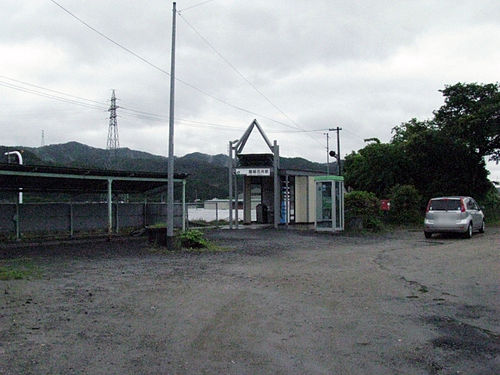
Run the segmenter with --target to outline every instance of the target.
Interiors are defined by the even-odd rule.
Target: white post
[[[182,231],[184,232],[186,229],[186,201],[185,203],[186,197],[186,180],[183,180],[182,183]]]
[[[112,235],[112,179],[108,179],[108,191],[107,195],[108,217],[108,235],[110,239]]]
[[[23,165],[23,160],[22,155],[20,151],[9,151],[11,152],[6,152],[3,154],[8,156],[11,155],[16,155],[18,158],[19,164],[22,165]],[[19,190],[18,203],[21,204],[23,203],[23,197],[22,188],[19,188]]]

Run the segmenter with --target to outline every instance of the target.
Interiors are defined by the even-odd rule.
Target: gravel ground
[[[500,228],[488,228],[486,234],[476,234],[471,241],[447,235],[425,240],[422,232],[399,231],[377,236],[326,235],[300,231],[266,230],[211,231],[209,237],[227,251],[212,253],[168,253],[153,249],[142,239],[134,239],[12,248],[0,247],[0,259],[14,259],[21,256],[34,262],[42,273],[40,277],[27,280],[0,281],[0,374],[486,374],[500,374]]]

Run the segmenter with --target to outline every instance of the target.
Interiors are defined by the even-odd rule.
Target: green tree
[[[376,143],[372,143],[357,152],[353,152],[345,158],[344,170],[345,184],[350,187],[356,190],[362,190],[372,192],[381,197],[388,195],[390,188],[396,184],[405,182],[408,178],[407,171],[408,171],[407,160],[403,153],[403,149],[400,144]]]
[[[402,147],[404,157],[409,168],[406,180],[400,183],[414,185],[423,196],[426,201],[430,196],[446,195],[469,195],[481,197],[488,191],[490,184],[487,178],[488,173],[483,158],[469,150],[463,143],[456,140],[434,126],[432,122],[418,122],[413,120],[398,127],[395,132],[397,136],[393,141]]]
[[[428,131],[436,128],[435,124],[430,121],[420,121],[414,118],[409,121],[393,128],[392,133],[394,134],[392,138],[391,143],[396,144],[403,144],[411,140],[415,137],[417,137],[424,133]]]
[[[444,105],[438,110],[434,112],[434,122],[438,128],[451,137],[464,144],[469,150],[471,154],[477,154],[480,158],[489,156],[494,160],[500,160],[500,88],[499,84],[458,83],[454,85],[447,86],[441,91],[445,99]]]
[[[393,137],[390,143],[372,143],[346,157],[345,164],[345,177],[346,185],[358,190],[364,190],[372,192],[381,198],[389,196],[391,188],[396,185],[414,185],[423,197],[422,203],[430,197],[440,195],[471,195],[479,199],[485,195],[492,185],[487,179],[488,174],[483,156],[486,146],[479,151],[469,143],[457,136],[452,136],[444,125],[436,119],[424,121],[413,119],[393,128]]]

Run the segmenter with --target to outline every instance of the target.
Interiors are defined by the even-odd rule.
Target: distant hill
[[[69,143],[51,145],[34,148],[28,147],[14,147],[0,146],[1,156],[6,151],[23,149],[24,164],[41,165],[55,165],[62,166],[135,171],[167,172],[167,164],[168,158],[161,156],[125,148],[121,148],[116,151],[112,158],[109,158],[109,150],[91,147],[77,142],[67,142]],[[227,198],[228,194],[227,170],[228,156],[222,154],[210,155],[197,152],[175,158],[175,173],[189,173],[186,188],[186,197],[189,202],[195,199]],[[325,171],[325,164],[312,162],[302,158],[280,158],[280,168],[319,171]],[[335,168],[335,163],[331,163],[331,168]]]

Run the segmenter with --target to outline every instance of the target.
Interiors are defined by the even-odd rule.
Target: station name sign
[[[236,175],[255,176],[270,176],[271,172],[270,174],[271,169],[269,168],[236,168]]]

